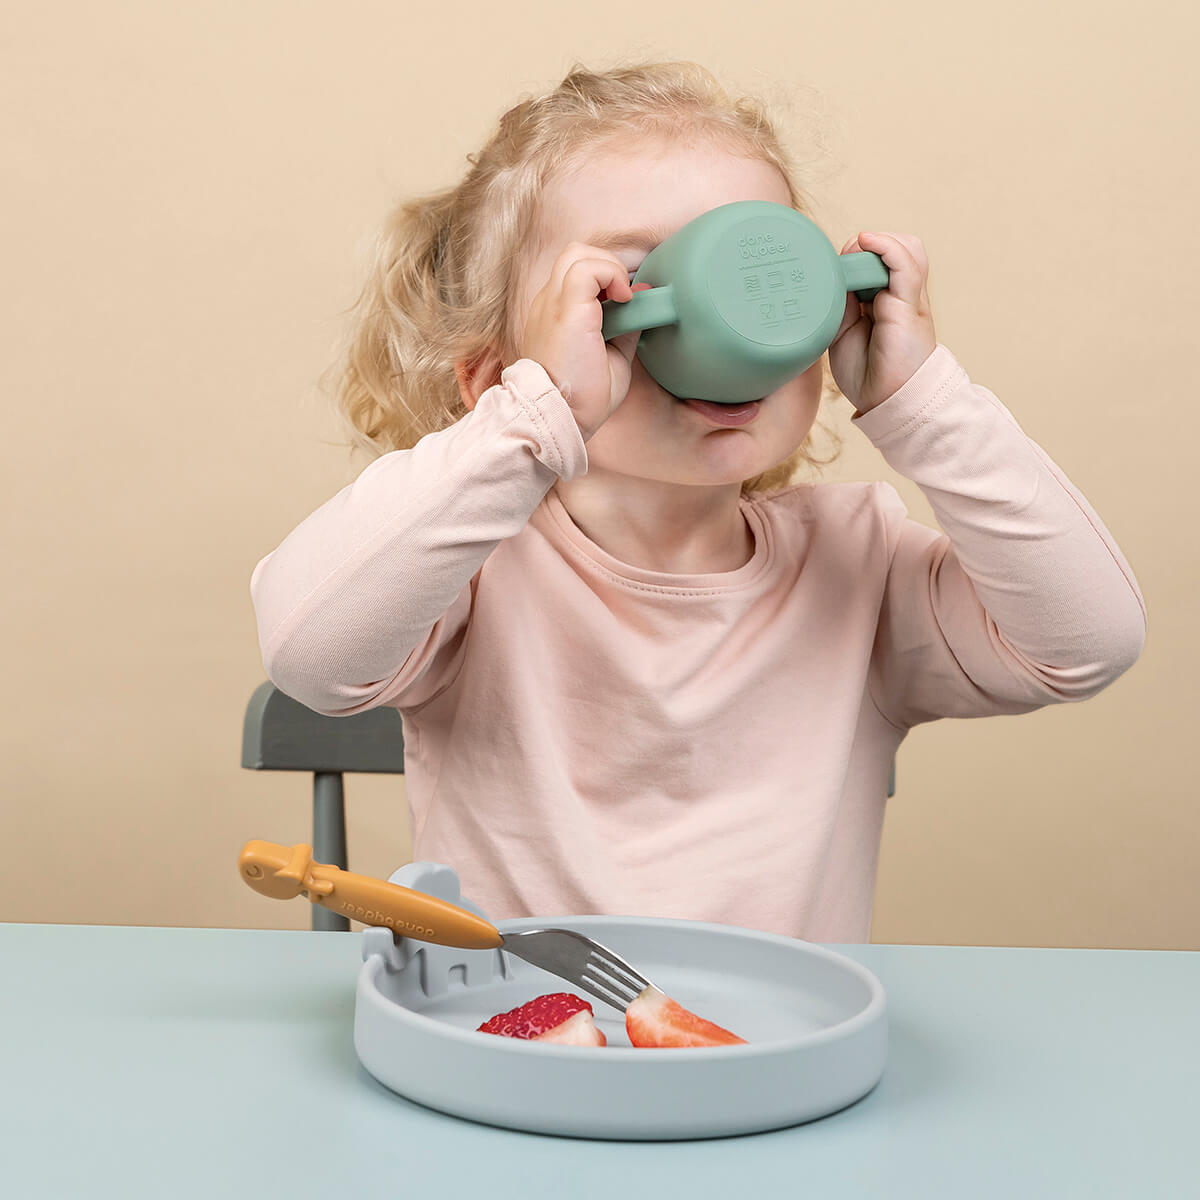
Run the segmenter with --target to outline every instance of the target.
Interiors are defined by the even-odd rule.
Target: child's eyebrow
[[[605,249],[639,248],[648,250],[653,248],[668,235],[663,231],[649,227],[639,227],[623,230],[597,230],[586,239],[586,244]]]

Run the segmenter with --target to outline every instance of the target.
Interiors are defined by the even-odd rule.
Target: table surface
[[[487,1127],[425,1109],[381,1087],[357,1062],[352,1040],[355,987],[362,949],[357,933],[0,924],[0,1192],[14,1197],[217,1196],[236,1188],[258,1196],[551,1197],[615,1200],[651,1195],[687,1198],[774,1194],[856,1198],[1179,1197],[1200,1195],[1193,1146],[1200,1075],[1200,953],[863,945],[833,947],[875,971],[888,993],[890,1049],[883,1080],[866,1098],[840,1113],[792,1129],[726,1139],[643,1143],[557,1138]]]

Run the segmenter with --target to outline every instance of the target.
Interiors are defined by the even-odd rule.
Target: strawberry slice
[[[581,1009],[565,1021],[532,1039],[545,1042],[573,1045],[605,1046],[608,1042],[603,1032],[595,1026],[592,1012],[589,1008]]]
[[[477,1028],[481,1032],[527,1040],[539,1040],[564,1044],[604,1046],[607,1041],[604,1034],[594,1025],[592,1006],[576,994],[563,992],[542,995],[510,1011],[496,1015]]]
[[[660,1048],[711,1046],[745,1043],[745,1039],[689,1011],[655,987],[649,986],[640,993],[626,1010],[626,1028],[632,1046]]]

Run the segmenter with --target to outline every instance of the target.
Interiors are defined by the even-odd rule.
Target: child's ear
[[[490,387],[499,382],[503,364],[501,359],[494,349],[489,347],[472,358],[455,362],[455,369],[460,391],[464,404],[468,411],[473,411],[480,395]]]

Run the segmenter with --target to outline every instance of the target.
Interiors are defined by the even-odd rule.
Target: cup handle
[[[603,311],[602,335],[606,341],[623,334],[678,323],[678,316],[673,283],[634,293],[628,301],[607,300],[600,305]]]
[[[838,259],[846,292],[854,291],[858,299],[863,302],[870,301],[880,291],[887,287],[890,275],[888,270],[880,256],[870,252],[857,252],[848,254],[840,255]]]

